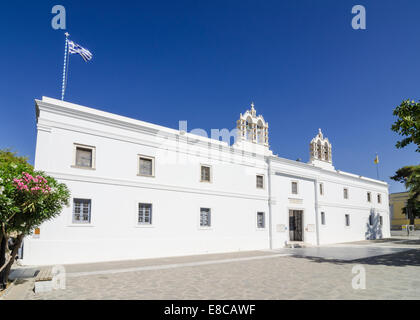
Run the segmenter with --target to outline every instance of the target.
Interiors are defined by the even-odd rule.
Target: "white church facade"
[[[293,241],[315,246],[390,236],[390,226],[387,183],[337,170],[332,165],[332,145],[320,130],[310,143],[310,162],[306,163],[285,159],[273,154],[269,146],[268,123],[255,112],[254,105],[237,120],[237,139],[233,144],[145,122],[50,98],[45,97],[36,101],[37,133],[35,168],[53,176],[68,186],[71,192],[71,203],[58,217],[43,224],[37,233],[24,239],[23,264],[61,264],[105,261],[282,248]]]

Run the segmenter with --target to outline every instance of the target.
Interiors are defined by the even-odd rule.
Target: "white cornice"
[[[46,126],[41,124],[42,123],[37,123],[37,130],[42,131],[49,133],[51,133],[52,129],[50,126]]]

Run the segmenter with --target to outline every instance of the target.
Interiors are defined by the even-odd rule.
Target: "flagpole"
[[[66,89],[67,87],[68,78],[68,74],[70,59],[69,50],[69,46],[68,44],[67,55],[67,62],[66,69],[65,84],[64,88]]]
[[[65,91],[67,75],[66,76],[67,65],[66,67],[67,62],[68,50],[68,38],[69,34],[67,31],[65,34],[66,38],[65,39],[65,44],[64,61],[63,72],[62,85],[61,100],[64,100]]]

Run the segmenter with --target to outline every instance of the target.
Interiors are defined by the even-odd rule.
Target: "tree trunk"
[[[411,211],[410,209],[410,217],[409,215],[410,219],[410,225],[414,225],[415,223],[415,219],[414,215]]]
[[[409,223],[410,225],[414,225],[415,219],[414,212],[412,211],[414,211],[411,205],[410,200],[407,205],[406,210],[408,213],[408,217],[410,222]]]
[[[6,262],[6,255],[8,239],[6,235],[2,233],[0,235],[1,239],[0,244],[0,267],[2,267]],[[7,281],[5,269],[7,269],[7,267],[1,271],[0,274],[0,290],[6,289]]]
[[[22,234],[18,235],[11,254],[11,258],[7,266],[3,271],[4,271],[4,275],[6,283],[7,283],[10,272],[12,266],[15,261],[16,256],[21,245],[23,240],[24,236],[25,235]]]

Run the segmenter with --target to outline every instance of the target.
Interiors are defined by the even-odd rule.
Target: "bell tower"
[[[240,114],[239,120],[237,120],[237,138],[235,144],[236,147],[240,147],[246,150],[254,152],[263,153],[269,151],[268,136],[268,123],[264,119],[262,115],[257,115],[254,103],[252,101],[251,105],[251,109],[247,110],[244,114]]]
[[[328,139],[324,136],[320,128],[318,134],[311,140],[310,145],[310,159],[309,163],[322,168],[327,169],[335,170],[332,164],[332,148],[331,144]]]

